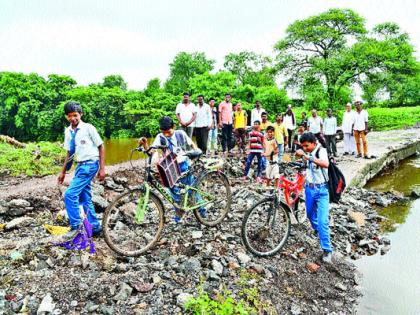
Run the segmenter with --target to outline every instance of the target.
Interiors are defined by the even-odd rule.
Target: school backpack
[[[329,157],[328,178],[328,186],[330,201],[334,203],[338,203],[340,199],[342,194],[346,187],[346,183],[345,178],[343,174],[338,167],[333,157]],[[319,152],[320,148],[316,151],[315,156],[319,160]],[[322,168],[322,172],[325,178],[324,170]]]

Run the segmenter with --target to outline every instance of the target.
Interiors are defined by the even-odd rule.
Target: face
[[[267,129],[267,134],[268,138],[272,138],[273,136],[273,132],[270,128],[268,131]]]
[[[203,97],[199,96],[198,98],[198,102],[199,104],[203,104],[204,100]]]
[[[308,153],[313,151],[316,147],[316,143],[309,142],[305,141],[306,142],[301,143],[301,145],[304,151]]]
[[[184,103],[188,103],[189,101],[189,97],[190,99],[189,95],[184,95],[183,97],[183,101]]]
[[[255,131],[259,131],[260,129],[260,124],[256,122],[255,122],[253,127]]]
[[[281,123],[283,119],[282,120],[282,116],[278,115],[277,117],[276,115],[276,121],[277,123]]]
[[[258,109],[261,107],[261,103],[260,102],[256,102],[255,107],[256,105],[257,110]]]
[[[161,131],[164,136],[169,138],[170,136],[171,138],[174,133],[174,128],[171,128],[166,130],[161,130]]]
[[[304,112],[302,112],[301,117],[304,118],[306,117],[306,113]]]
[[[312,117],[314,117],[314,119],[317,115],[317,113],[314,109],[314,111],[312,111]]]
[[[359,112],[361,109],[361,104],[359,103],[356,104],[356,108]]]
[[[230,102],[231,98],[231,95],[226,95],[225,97],[225,101],[228,102]]]
[[[66,115],[66,117],[67,121],[73,126],[71,127],[77,127],[81,119],[82,113],[76,112],[72,112]]]
[[[346,106],[346,111],[349,112],[351,111],[351,106],[352,105],[348,104]]]
[[[209,104],[212,108],[213,106],[214,108],[215,102],[214,100],[210,100]]]
[[[329,117],[333,116],[332,115],[332,111],[327,111],[328,118]]]
[[[304,129],[305,128],[301,127],[298,129],[298,133],[301,134],[303,134],[304,133]]]
[[[261,116],[262,120],[262,121],[266,122],[267,120],[267,115],[263,115]]]
[[[241,103],[238,103],[236,106],[236,110],[239,111],[241,111]]]

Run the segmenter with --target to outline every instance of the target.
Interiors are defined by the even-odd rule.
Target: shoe
[[[352,152],[351,155],[355,155],[355,152]]]
[[[207,218],[207,211],[204,207],[200,207],[199,210],[200,216],[203,218]]]
[[[370,157],[369,156],[365,156],[362,158],[366,159],[370,159]]]
[[[344,155],[349,155],[349,153],[348,152],[344,152],[343,155],[346,156]]]
[[[57,242],[60,243],[68,242],[73,240],[79,232],[80,228],[80,225],[79,227],[73,228],[68,232],[66,234],[62,235],[61,236],[57,238]]]
[[[322,257],[322,261],[325,263],[331,264],[332,262],[332,252],[330,252],[324,251]]]
[[[363,156],[360,154],[358,154],[357,153],[356,158],[361,158]]]

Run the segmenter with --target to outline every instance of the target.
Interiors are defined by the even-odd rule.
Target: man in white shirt
[[[261,122],[261,115],[263,112],[267,112],[261,107],[261,102],[256,100],[255,107],[251,112],[251,118],[250,125],[253,126],[255,121],[257,120]]]
[[[197,99],[198,103],[196,108],[197,114],[195,121],[195,131],[197,146],[204,152],[202,153],[206,153],[207,147],[208,137],[209,131],[212,125],[212,111],[209,105],[204,103],[204,95],[199,95]]]
[[[342,129],[344,136],[344,155],[346,155],[350,154],[354,155],[356,150],[356,143],[353,134],[352,128],[354,123],[355,117],[355,113],[352,109],[351,107],[351,103],[347,103],[346,106],[346,110],[343,115],[342,125]]]
[[[190,97],[189,93],[184,93],[183,96],[183,102],[178,104],[176,108],[176,115],[180,125],[181,129],[185,131],[190,138],[192,137],[194,127],[193,126],[193,122],[195,121],[197,112],[196,107],[192,102],[191,104],[189,99]]]
[[[360,101],[355,102],[356,109],[354,122],[353,127],[353,132],[356,142],[357,149],[358,153],[357,157],[359,158],[362,157],[361,142],[363,142],[363,154],[365,159],[369,159],[368,152],[368,145],[366,136],[368,132],[368,115],[367,111],[362,109],[362,102]]]
[[[317,112],[314,108],[312,111],[312,115],[308,120],[308,131],[314,134],[320,144],[325,148],[327,147],[324,138],[322,134],[323,128],[323,123],[322,118],[317,115]]]
[[[324,120],[324,132],[327,148],[328,154],[330,155],[334,155],[334,157],[337,157],[336,138],[337,126],[337,122],[336,118],[332,114],[332,109],[327,109],[327,116]]]
[[[283,122],[287,130],[288,134],[288,139],[293,139],[293,133],[296,127],[296,123],[295,116],[292,110],[292,106],[289,104],[286,112],[284,116],[283,117]],[[288,146],[290,152],[292,149],[292,141],[289,141]]]

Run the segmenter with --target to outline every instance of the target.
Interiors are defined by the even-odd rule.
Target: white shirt
[[[261,122],[261,114],[266,111],[264,110],[261,106],[259,110],[256,108],[252,109],[251,114],[251,125],[252,127],[254,123],[257,119],[258,120]]]
[[[323,125],[322,118],[321,118],[318,116],[315,118],[311,116],[308,120],[308,130],[314,134],[320,133],[321,131],[321,125]]]
[[[365,126],[365,122],[368,122],[368,115],[367,111],[362,109],[360,112],[360,113],[356,111],[355,110],[354,127],[353,129],[359,131],[363,131],[366,129]]]
[[[286,113],[283,117],[283,122],[286,128],[286,129],[293,130],[296,128],[296,124],[295,126],[296,120],[294,124],[293,121],[293,115],[289,115]]]
[[[329,180],[328,179],[328,169],[320,167],[313,162],[308,161],[308,168],[306,172],[306,181],[307,183],[318,184],[324,183]],[[323,148],[319,143],[314,150],[310,153],[309,154],[310,157],[314,157],[314,159],[317,159],[316,154],[319,148],[319,151],[318,158],[324,161],[328,161],[328,154],[326,149],[324,148]]]
[[[103,144],[103,142],[96,129],[93,125],[80,121],[77,127],[77,132],[75,138],[76,146],[75,151],[76,157],[76,161],[79,162],[90,160],[99,160],[99,151],[98,147]],[[72,136],[71,133],[73,130],[71,125],[65,129],[64,146],[65,150],[70,151],[70,144]]]
[[[179,103],[176,108],[176,112],[177,116],[178,114],[180,115],[180,119],[185,123],[189,122],[192,118],[194,113],[198,112],[197,111],[195,104],[191,103],[185,104],[183,103]]]
[[[185,151],[187,150],[187,146],[191,147],[193,144],[192,139],[182,130],[176,130],[170,138],[166,138],[162,133],[160,133],[156,136],[152,145],[153,146],[157,146],[162,144],[162,140],[161,140],[163,137],[163,142],[165,145],[169,145],[169,141],[171,142],[173,146],[172,150],[177,156],[177,161],[180,163],[186,160]],[[180,145],[177,140],[176,133],[180,134],[184,141],[184,147]]]
[[[355,112],[351,110],[350,112],[346,111],[345,111],[343,115],[342,126],[343,133],[349,133],[349,135],[352,131],[352,127],[355,121]]]
[[[336,117],[326,117],[324,120],[324,134],[327,135],[335,135],[337,131],[337,122]]]
[[[211,107],[207,104],[204,103],[201,107],[198,103],[196,107],[197,113],[196,119],[194,123],[194,126],[198,128],[205,127],[211,127],[212,121],[212,112]]]

